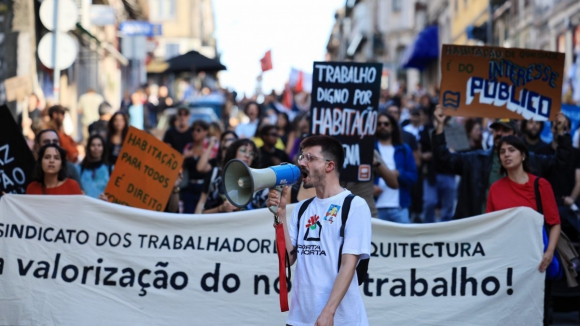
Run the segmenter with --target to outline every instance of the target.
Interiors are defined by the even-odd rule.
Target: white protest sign
[[[0,324],[87,325],[138,325],[145,324],[168,325],[284,325],[287,314],[280,312],[278,302],[277,260],[271,214],[267,209],[216,215],[177,215],[144,210],[113,204],[83,196],[40,196],[6,195],[0,201]],[[458,221],[425,225],[399,225],[373,219],[373,256],[370,261],[369,278],[360,288],[371,325],[542,325],[544,275],[537,271],[542,251],[542,217],[530,209],[519,208]]]

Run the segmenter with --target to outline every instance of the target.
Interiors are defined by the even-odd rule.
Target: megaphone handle
[[[278,206],[270,206],[269,209],[273,214],[277,215],[278,213]],[[275,188],[278,192],[278,194],[281,201],[281,197],[283,189],[284,186],[276,186]]]

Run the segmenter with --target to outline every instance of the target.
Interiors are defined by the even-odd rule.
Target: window
[[[175,19],[176,5],[176,0],[149,0],[150,16],[153,21],[171,20]]]
[[[395,12],[400,12],[402,9],[402,0],[392,0],[392,11]]]

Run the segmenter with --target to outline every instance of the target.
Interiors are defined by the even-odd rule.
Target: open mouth
[[[307,178],[309,174],[308,171],[304,170],[301,170],[301,173],[302,179],[306,179]]]

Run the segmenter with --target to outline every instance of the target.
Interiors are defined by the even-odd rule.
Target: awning
[[[171,59],[167,60],[169,66],[165,72],[174,72],[195,71],[199,72],[200,71],[215,72],[223,70],[226,70],[226,67],[218,61],[213,59],[208,58],[196,51],[190,51],[185,54],[180,55]]]
[[[158,74],[165,72],[169,66],[168,62],[157,60],[152,60],[152,61],[148,63],[146,67],[146,71],[147,73]]]
[[[402,68],[416,68],[422,70],[433,60],[438,58],[440,50],[439,41],[438,26],[430,26],[420,32],[414,42],[405,49],[399,63]]]

